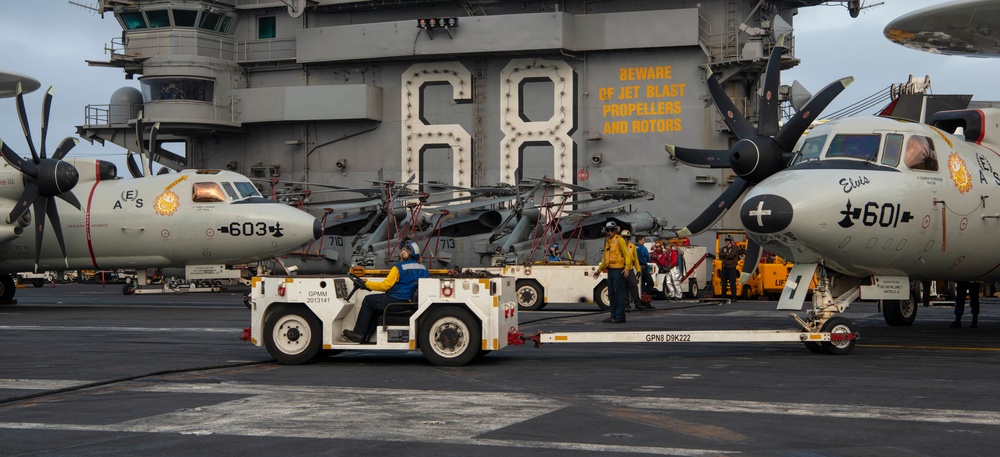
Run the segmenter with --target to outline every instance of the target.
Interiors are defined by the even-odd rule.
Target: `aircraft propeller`
[[[715,224],[744,193],[747,189],[788,166],[794,155],[792,151],[797,141],[809,126],[837,95],[853,82],[853,77],[845,77],[826,86],[814,96],[779,129],[780,105],[778,98],[781,56],[785,49],[783,35],[778,40],[770,55],[764,75],[764,81],[758,105],[758,124],[756,129],[738,110],[708,66],[706,78],[713,101],[721,113],[726,124],[739,140],[728,150],[712,150],[685,148],[666,144],[664,149],[672,156],[688,165],[706,168],[730,168],[738,175],[730,186],[692,222],[677,232],[677,236],[684,237],[699,234]],[[743,271],[753,272],[760,249],[753,240],[748,240],[747,251],[756,253],[751,266],[749,254]]]
[[[78,170],[70,163],[62,160],[72,148],[78,144],[78,140],[68,137],[59,144],[50,159],[46,153],[46,140],[50,108],[53,94],[53,87],[49,88],[44,97],[43,103],[40,148],[36,151],[31,136],[21,87],[18,83],[16,98],[17,113],[31,154],[31,160],[24,160],[0,139],[0,149],[5,160],[13,167],[21,172],[24,177],[24,190],[17,203],[8,215],[5,222],[11,224],[21,218],[31,204],[34,214],[36,255],[34,271],[38,272],[46,217],[50,220],[62,253],[67,269],[69,265],[60,221],[55,199],[57,197],[81,210],[81,204],[71,191],[79,180]]]
[[[756,128],[743,116],[726,94],[721,84],[713,75],[709,67],[707,71],[707,81],[712,98],[729,128],[740,140],[728,150],[710,150],[686,148],[665,144],[665,150],[680,161],[692,166],[714,168],[731,168],[738,176],[725,192],[691,223],[679,231],[679,236],[691,236],[705,231],[721,218],[752,184],[756,184],[786,167],[793,157],[792,149],[800,136],[837,95],[853,82],[853,77],[843,78],[828,85],[808,101],[804,107],[778,129],[779,105],[777,97],[780,80],[780,58],[785,48],[782,36],[771,53],[765,73],[763,88],[758,106],[758,124]]]

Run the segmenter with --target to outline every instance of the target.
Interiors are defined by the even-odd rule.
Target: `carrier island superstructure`
[[[139,79],[141,90],[126,86],[112,95],[109,103],[94,99],[78,132],[81,137],[136,150],[135,121],[141,110],[145,127],[159,122],[158,159],[169,167],[227,168],[254,177],[354,187],[370,186],[382,170],[383,179],[475,186],[515,182],[519,167],[523,178],[550,178],[593,188],[631,183],[657,197],[625,209],[647,212],[677,228],[690,221],[727,187],[733,175],[729,169],[694,169],[669,160],[664,143],[727,149],[734,140],[707,93],[706,65],[753,123],[759,82],[768,55],[780,35],[786,35],[782,69],[798,65],[792,21],[799,8],[828,2],[805,0],[523,1],[337,0],[101,0],[103,20],[117,20],[124,30],[120,37],[109,37],[110,58],[89,64],[122,68],[127,79]],[[718,225],[739,226],[733,214]]]

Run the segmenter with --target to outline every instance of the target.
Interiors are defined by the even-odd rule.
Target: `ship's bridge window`
[[[833,138],[826,152],[826,158],[846,158],[873,161],[877,158],[881,141],[881,134],[837,134]]]
[[[276,38],[276,16],[263,16],[258,18],[258,39],[271,39]]]
[[[933,141],[929,137],[918,135],[914,135],[907,138],[903,161],[905,165],[912,170],[938,171],[938,161]]]
[[[192,200],[195,202],[224,202],[226,196],[223,190],[218,183],[212,182],[199,182],[192,185]]]
[[[127,30],[147,29],[147,22],[141,11],[136,11],[134,12],[129,12],[123,13],[119,16],[123,27]]]
[[[198,28],[215,31],[218,27],[221,21],[222,16],[216,13],[210,12],[205,12],[202,16],[202,18]]]
[[[191,10],[176,9],[172,10],[174,18],[174,25],[178,27],[195,27],[199,11],[197,10]]]
[[[822,149],[826,142],[827,135],[819,135],[806,139],[803,143],[801,148],[798,152],[798,157],[795,163],[800,163],[819,159]]]
[[[214,80],[186,78],[141,78],[141,84],[144,101],[181,100],[208,102],[214,102]]]
[[[252,183],[248,181],[242,182],[236,182],[234,183],[238,191],[239,191],[243,198],[261,197],[261,195],[256,187]]]
[[[881,163],[891,167],[897,167],[900,161],[903,141],[903,135],[899,134],[887,134],[886,137],[885,145]]]
[[[170,19],[168,10],[154,10],[152,11],[145,11],[149,27],[153,28],[170,27]]]

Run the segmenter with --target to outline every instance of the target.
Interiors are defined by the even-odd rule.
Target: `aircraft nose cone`
[[[777,233],[785,229],[791,224],[793,216],[793,207],[785,198],[775,195],[763,194],[750,197],[743,202],[740,212],[741,222],[747,230],[755,233],[766,234]]]
[[[323,234],[324,229],[319,219],[314,219],[313,224],[313,234],[314,240],[318,240]]]

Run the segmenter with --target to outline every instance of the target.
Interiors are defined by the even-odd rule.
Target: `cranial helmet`
[[[627,237],[631,236],[631,232],[627,229],[623,230],[622,230],[621,234],[622,236]]]

